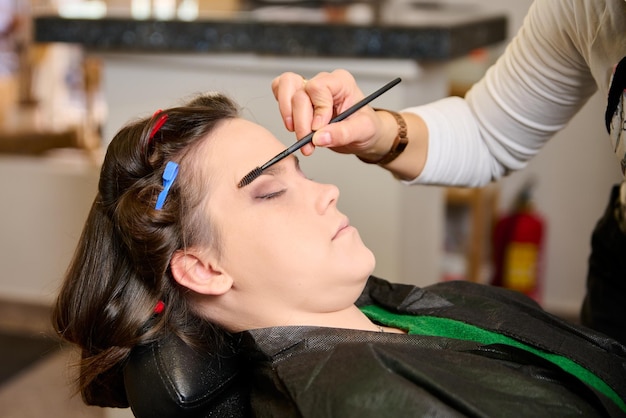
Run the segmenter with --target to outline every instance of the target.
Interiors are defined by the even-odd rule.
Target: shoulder
[[[456,281],[440,282],[423,287],[407,284],[393,283],[371,275],[361,296],[357,302],[357,306],[364,306],[368,304],[376,304],[396,310],[405,309],[410,306],[412,311],[419,309],[429,309],[449,307],[453,305],[463,305],[473,309],[472,300],[481,300],[488,299],[501,301],[505,303],[515,302],[533,309],[541,309],[537,303],[523,294],[499,287],[490,286],[466,281]]]
[[[308,327],[283,327],[248,332],[259,348],[264,351],[264,358],[256,365],[252,381],[252,405],[257,416],[286,417],[297,416],[318,417],[321,410],[336,416],[383,417],[440,415],[449,417],[470,415],[501,416],[504,410],[511,412],[511,399],[528,403],[528,408],[514,412],[519,416],[541,416],[551,405],[560,404],[576,409],[584,416],[595,416],[592,407],[582,398],[564,389],[552,375],[552,380],[537,367],[533,367],[533,376],[528,376],[525,367],[510,367],[516,362],[523,366],[528,358],[498,357],[500,353],[473,341],[433,336],[390,334],[362,331]]]
[[[468,303],[472,298],[479,299],[489,299],[507,303],[513,302],[532,309],[542,310],[541,306],[532,299],[521,293],[509,289],[466,281],[458,280],[438,283],[425,287],[424,289],[451,300],[458,300],[459,296]]]
[[[532,346],[540,347],[566,355],[570,352],[575,354],[587,351],[612,353],[623,358],[626,354],[626,348],[602,335],[556,316],[546,311],[532,299],[519,292],[499,287],[463,281],[442,282],[420,288],[408,285],[396,285],[377,278],[372,278],[364,292],[369,295],[369,301],[392,311],[417,315],[425,315],[450,319],[479,327],[483,329],[509,336]]]

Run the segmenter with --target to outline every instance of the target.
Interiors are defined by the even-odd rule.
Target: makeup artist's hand
[[[363,156],[368,155],[378,142],[383,123],[380,116],[370,106],[366,106],[342,122],[328,125],[329,121],[364,97],[355,80],[349,72],[340,69],[330,73],[322,72],[307,80],[298,74],[290,72],[284,73],[274,79],[272,83],[272,89],[286,128],[300,138],[312,131],[316,131],[312,143],[302,147],[301,152],[305,155],[312,155],[315,146],[328,147],[337,152],[355,154]]]

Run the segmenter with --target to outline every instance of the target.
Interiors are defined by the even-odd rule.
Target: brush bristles
[[[238,188],[241,188],[249,184],[254,180],[261,175],[263,170],[259,167],[257,167],[244,176],[238,184]]]

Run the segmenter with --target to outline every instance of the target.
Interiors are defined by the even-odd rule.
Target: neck
[[[380,327],[369,320],[366,315],[361,312],[356,305],[352,305],[343,310],[323,313],[316,313],[296,311],[290,312],[272,310],[261,312],[255,311],[243,312],[239,309],[236,316],[230,315],[228,311],[214,310],[211,312],[205,312],[209,318],[215,318],[215,320],[231,332],[238,332],[252,329],[283,326],[314,326],[363,330],[381,332]]]
[[[210,296],[208,300],[199,300],[196,306],[201,306],[205,317],[232,332],[239,332],[253,329],[286,326],[313,326],[381,332],[381,327],[373,322],[353,303],[348,302],[344,305],[338,297],[335,303],[320,304],[310,303],[307,299],[286,301],[281,298],[277,298],[271,293],[267,293],[261,298],[255,293],[249,298],[245,292],[238,292],[234,290],[220,296]],[[404,332],[393,328],[383,327],[385,332]],[[199,296],[204,299],[208,296]]]
[[[344,310],[328,313],[305,313],[292,317],[285,325],[306,325],[326,327],[374,331],[380,331],[380,327],[371,322],[364,313],[360,311],[356,305],[352,305]]]

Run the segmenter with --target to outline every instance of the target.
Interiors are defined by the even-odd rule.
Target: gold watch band
[[[406,123],[403,117],[398,113],[394,111],[378,108],[374,108],[375,111],[384,111],[390,113],[396,120],[398,127],[398,132],[389,151],[379,159],[375,160],[368,160],[361,157],[357,156],[360,160],[366,163],[371,164],[385,165],[396,159],[405,149],[408,144],[408,139],[407,134],[408,132]]]

